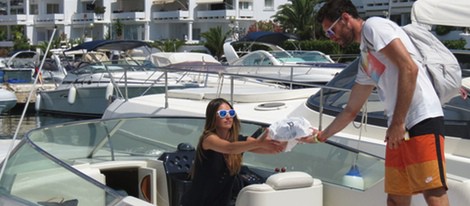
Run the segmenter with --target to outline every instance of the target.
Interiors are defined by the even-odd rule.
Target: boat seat
[[[260,184],[254,184],[244,187],[240,192],[237,198],[236,206],[260,206],[283,205],[310,206],[319,206],[323,205],[323,189],[321,180],[312,178],[309,174],[303,172],[293,171],[291,172],[278,173],[270,176],[266,181],[266,183]]]
[[[449,189],[447,193],[449,197],[450,205],[467,205],[470,201],[470,197],[468,193],[469,190],[470,192],[470,179],[468,179],[464,177],[459,177],[454,175],[448,174],[447,184]]]
[[[191,185],[191,181],[189,175],[194,158],[196,153],[194,148],[190,144],[184,143],[180,143],[176,152],[167,152],[162,154],[159,158],[163,163],[165,170],[168,187],[168,197],[170,205],[175,206],[180,205],[181,199],[184,193],[188,190]]]

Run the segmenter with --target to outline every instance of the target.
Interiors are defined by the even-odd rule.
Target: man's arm
[[[356,83],[353,87],[347,104],[343,111],[335,118],[331,124],[322,131],[320,139],[324,140],[340,131],[346,127],[350,122],[354,120],[357,114],[361,109],[363,105],[367,100],[375,86],[371,85],[363,85]]]
[[[367,100],[370,94],[375,86],[371,85],[363,85],[356,83],[352,88],[350,96],[347,105],[341,113],[336,116],[332,123],[325,128],[321,133],[320,140],[325,141],[329,137],[335,134],[343,129],[352,121],[353,121],[357,114],[361,110],[362,106]],[[300,139],[303,142],[312,143],[316,143],[314,138],[311,136]]]
[[[403,140],[405,133],[405,121],[412,99],[415,90],[418,72],[418,67],[412,59],[408,51],[401,41],[399,38],[393,40],[386,46],[379,51],[390,59],[392,63],[396,65],[398,70],[397,98],[390,127],[387,130],[385,140],[390,148],[397,148],[398,146]]]

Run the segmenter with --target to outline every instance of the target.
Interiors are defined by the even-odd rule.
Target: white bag
[[[286,141],[288,142],[286,147],[285,152],[291,151],[294,146],[298,143],[298,139],[311,135],[313,131],[313,128],[309,122],[305,118],[301,117],[289,117],[289,118],[278,121],[270,125],[269,130],[269,137],[274,140],[281,141]]]

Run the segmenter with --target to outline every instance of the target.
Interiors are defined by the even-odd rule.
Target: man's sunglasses
[[[335,36],[335,31],[334,33],[333,28],[338,22],[341,18],[341,16],[336,20],[335,20],[331,26],[327,29],[325,33],[326,37],[331,38],[334,36]]]
[[[227,117],[227,115],[232,118],[236,116],[236,113],[234,109],[229,109],[231,110],[221,110],[217,111],[218,116],[223,119],[223,118]]]

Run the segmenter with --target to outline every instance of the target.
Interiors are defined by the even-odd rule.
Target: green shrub
[[[466,43],[467,42],[463,39],[458,39],[460,40],[447,40],[443,41],[443,43],[447,48],[452,49],[464,49],[464,47]]]
[[[454,29],[454,27],[448,26],[437,25],[435,28],[435,30],[436,34],[440,36],[448,34],[448,33]]]

